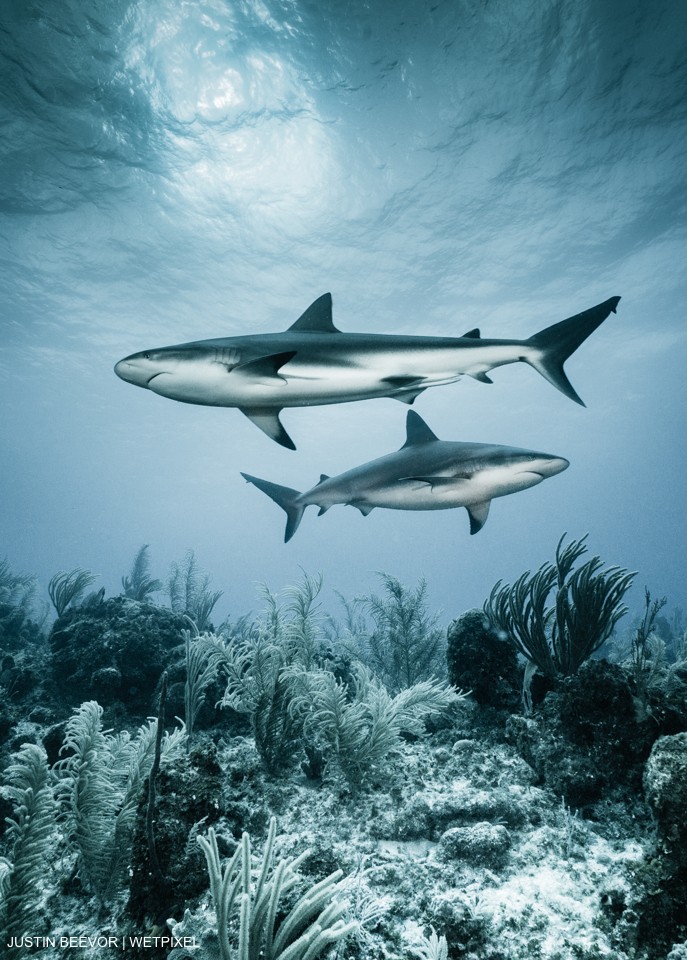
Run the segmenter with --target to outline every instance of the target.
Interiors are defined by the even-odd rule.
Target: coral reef
[[[317,606],[321,579],[308,577],[278,596],[266,592],[264,613],[216,633],[201,633],[184,615],[132,597],[72,599],[55,622],[47,646],[25,640],[5,654],[16,664],[49,650],[48,670],[34,682],[45,702],[39,707],[27,693],[6,703],[4,750],[14,749],[0,793],[0,810],[10,824],[0,837],[0,920],[18,958],[32,945],[19,942],[30,924],[70,933],[83,930],[116,943],[97,950],[101,960],[119,957],[124,940],[155,931],[144,955],[150,960],[257,958],[368,960],[594,960],[678,960],[686,934],[687,846],[683,821],[687,775],[687,719],[680,706],[683,664],[665,662],[646,618],[642,657],[615,663],[588,657],[572,672],[551,677],[541,699],[522,697],[522,673],[514,645],[489,627],[481,611],[470,611],[451,623],[447,647],[448,678],[417,679],[391,671],[395,658],[380,661],[376,674],[361,624],[352,615],[344,629],[331,624]],[[433,631],[421,587],[412,594],[402,589],[400,606],[425,637]],[[163,720],[140,723],[160,693],[162,708],[189,721],[162,735]],[[123,586],[148,597],[152,582],[143,553]],[[413,650],[413,644],[388,640],[389,651]],[[66,690],[75,708],[65,725]],[[45,960],[63,955],[48,944]]]
[[[518,665],[517,652],[512,643],[501,637],[489,623],[482,610],[469,610],[449,625],[447,639],[447,660],[449,681],[459,689],[468,690],[478,704],[511,711],[517,709],[520,700],[522,681],[522,668]]]
[[[182,643],[182,629],[189,625],[183,616],[147,602],[141,602],[120,596],[103,600],[98,603],[68,608],[54,623],[49,638],[52,674],[70,707],[86,699],[96,699],[106,707],[117,704],[135,719],[145,717],[151,710],[154,690],[173,650]]]

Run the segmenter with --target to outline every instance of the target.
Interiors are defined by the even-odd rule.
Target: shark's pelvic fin
[[[473,535],[480,531],[486,522],[488,515],[491,501],[484,501],[484,502],[473,504],[466,506],[470,521],[470,534]]]
[[[330,293],[325,293],[312,303],[298,319],[288,329],[292,331],[305,331],[323,333],[339,333],[340,331],[334,326],[332,318],[332,298]]]
[[[406,404],[411,405],[414,401],[426,388],[424,386],[399,393],[392,396],[392,398]]]
[[[289,449],[296,450],[295,445],[281,423],[279,419],[280,408],[245,408],[241,407],[241,412],[269,437],[281,445]]]
[[[288,351],[280,353],[269,355],[247,361],[234,367],[231,373],[242,375],[246,374],[257,381],[261,380],[269,384],[276,378],[286,381],[279,373],[280,368],[295,356],[297,351]]]
[[[531,365],[566,396],[584,406],[584,403],[572,386],[563,369],[564,362],[611,313],[616,311],[620,297],[616,296],[573,317],[568,318],[541,331],[524,342],[531,349],[521,358]]]
[[[421,385],[425,377],[407,376],[391,376],[382,378],[381,382],[390,384],[393,388],[398,388],[399,392],[391,395],[392,398],[407,404],[412,404],[417,397],[427,388]]]
[[[407,432],[406,441],[400,449],[415,445],[436,441],[438,438],[419,415],[413,411],[408,411],[406,422],[406,428]]]
[[[468,479],[466,476],[414,476],[401,479],[429,485],[432,489],[437,488],[455,487],[462,481]]]
[[[297,490],[272,483],[242,472],[241,474],[247,482],[252,483],[267,495],[287,513],[287,519],[284,542],[288,542],[295,533],[300,523],[305,507],[294,502],[301,495]]]
[[[350,501],[349,505],[354,507],[360,511],[362,515],[366,517],[374,508],[374,506],[362,501]]]

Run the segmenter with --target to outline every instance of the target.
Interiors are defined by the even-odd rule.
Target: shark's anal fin
[[[483,383],[489,384],[493,384],[493,381],[489,378],[487,374],[483,372],[478,373],[468,374],[476,380]]]
[[[325,513],[327,512],[331,505],[327,503],[327,505],[320,506],[317,516],[321,516]]]
[[[332,320],[332,298],[330,293],[325,293],[312,303],[304,312],[288,329],[292,331],[305,331],[321,333],[339,333]]]
[[[296,450],[295,445],[281,423],[279,419],[280,408],[239,408],[241,412],[269,437],[281,445],[289,449]]]
[[[472,504],[466,506],[470,521],[470,534],[473,535],[480,531],[484,525],[488,516],[490,505],[490,501],[487,500],[480,503]]]
[[[254,379],[271,382],[276,378],[286,381],[279,373],[280,368],[295,356],[297,351],[284,352],[261,357],[241,363],[232,369],[231,373],[250,377]]]

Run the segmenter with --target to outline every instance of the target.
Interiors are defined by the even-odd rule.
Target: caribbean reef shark
[[[340,332],[332,323],[332,297],[328,292],[317,299],[288,330],[280,333],[247,335],[198,341],[135,353],[119,361],[114,368],[119,378],[171,399],[201,405],[237,407],[264,432],[287,449],[296,447],[279,420],[281,408],[329,404],[389,396],[409,404],[426,388],[451,383],[466,375],[491,384],[487,372],[499,366],[524,360],[568,397],[584,406],[562,369],[565,361],[617,306],[621,297],[613,297],[592,308],[549,327],[526,340],[482,339],[477,328],[457,338],[411,336]]]
[[[376,507],[403,510],[433,510],[466,507],[470,521],[470,534],[478,533],[486,521],[492,499],[532,487],[546,478],[560,473],[569,466],[569,461],[561,457],[522,449],[479,443],[441,441],[416,412],[407,413],[407,436],[404,445],[397,451],[332,477],[323,474],[315,486],[304,493],[243,473],[242,477],[256,486],[284,509],[287,515],[285,542],[289,541],[298,528],[305,508],[310,505],[318,505],[320,516],[336,503],[357,507],[365,517]]]

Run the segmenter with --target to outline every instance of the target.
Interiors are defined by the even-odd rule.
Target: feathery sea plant
[[[299,681],[299,691],[294,697],[291,710],[301,721],[305,738],[322,746],[327,764],[340,772],[352,786],[357,786],[389,763],[401,750],[403,732],[419,736],[425,732],[424,720],[445,712],[466,697],[445,683],[434,680],[420,681],[392,697],[384,685],[360,662],[354,665],[352,690],[329,671],[290,671],[290,675]]]
[[[41,625],[47,614],[47,604],[41,615],[36,618],[36,611],[34,606],[36,587],[36,578],[31,575],[13,573],[7,559],[0,560],[0,649],[18,649],[25,645],[26,640],[39,640]]]
[[[140,547],[134,558],[130,573],[122,578],[122,584],[124,596],[139,601],[146,601],[150,595],[162,589],[161,581],[150,576],[149,571],[150,566],[149,545],[145,544]]]
[[[227,658],[226,643],[219,637],[208,633],[200,634],[193,623],[193,634],[191,629],[182,630],[185,647],[186,678],[185,685],[185,719],[187,734],[187,744],[190,744],[198,714],[206,698],[207,690],[217,677],[221,665]]]
[[[221,960],[315,960],[331,945],[355,930],[356,923],[344,920],[349,903],[339,898],[342,871],[338,870],[307,890],[278,924],[281,899],[298,884],[298,868],[309,854],[308,850],[293,858],[283,859],[275,866],[274,853],[276,834],[276,820],[272,817],[262,857],[256,872],[252,868],[250,835],[245,832],[231,859],[222,865],[214,829],[210,828],[206,835],[197,838],[207,860],[211,894],[215,909]],[[230,925],[238,919],[236,946],[231,946]]]
[[[96,577],[88,571],[76,567],[71,571],[58,573],[51,578],[48,587],[48,593],[59,618],[71,604],[75,604],[83,595],[87,587],[95,581]]]
[[[290,663],[288,647],[283,640],[271,639],[264,629],[258,629],[242,640],[227,644],[225,657],[222,664],[227,676],[227,684],[221,704],[249,716],[256,747],[267,769],[272,773],[278,773],[290,763],[299,740],[301,725],[293,717],[290,711],[292,685],[285,672]]]
[[[213,591],[209,588],[210,576],[201,574],[194,551],[189,550],[181,564],[174,562],[171,567],[167,585],[171,608],[174,612],[187,614],[195,623],[199,631],[206,630],[210,624],[210,617],[216,604],[223,594],[223,591]]]
[[[563,546],[564,534],[557,545],[555,563],[544,563],[535,574],[524,572],[513,585],[496,584],[483,608],[487,619],[513,642],[521,654],[545,675],[553,678],[572,675],[611,635],[617,622],[628,611],[621,601],[636,575],[616,566],[605,568],[597,555],[574,571],[575,562],[587,551],[584,537]],[[553,603],[546,605],[553,590]]]
[[[140,727],[134,739],[126,732],[113,736],[102,728],[102,707],[94,700],[82,704],[68,721],[61,753],[68,752],[68,756],[56,764],[58,779],[57,791],[70,840],[78,854],[78,872],[83,883],[104,903],[110,900],[122,883],[124,870],[130,851],[139,793],[152,766],[155,747],[156,721],[152,720]],[[183,727],[163,737],[161,754],[163,763],[178,755],[185,739],[185,731]]]
[[[34,744],[26,743],[21,747],[6,770],[7,785],[2,792],[13,804],[13,816],[8,819],[7,837],[10,844],[11,860],[0,859],[0,941],[6,944],[11,937],[21,938],[37,928],[46,864],[54,847],[57,807],[45,750]],[[19,948],[15,955],[22,958],[26,952],[25,948]]]
[[[424,937],[421,943],[411,949],[414,955],[421,960],[448,960],[448,944],[445,936],[438,936],[432,926],[429,938]]]
[[[652,601],[650,591],[645,587],[645,603],[644,614],[633,634],[630,649],[630,670],[636,685],[637,694],[641,702],[646,702],[648,691],[659,674],[661,669],[665,644],[655,635],[655,628],[656,620],[660,611],[667,603],[666,597]]]
[[[35,589],[36,581],[35,576],[24,574],[16,574],[12,572],[8,559],[4,558],[0,562],[0,604],[5,604],[27,610],[31,603]]]
[[[384,596],[370,595],[361,601],[374,619],[374,627],[366,639],[367,652],[363,659],[384,681],[391,692],[395,693],[438,674],[444,668],[445,654],[445,632],[438,627],[438,616],[429,614],[427,610],[427,582],[422,578],[414,590],[407,588],[396,578],[384,573],[378,573],[386,592]]]
[[[266,607],[263,618],[226,645],[222,666],[227,675],[227,685],[221,705],[249,715],[257,749],[269,772],[278,773],[290,763],[300,740],[301,724],[291,709],[298,681],[296,676],[314,667],[319,650],[321,619],[316,601],[322,586],[322,578],[304,575],[301,582],[284,590],[285,603],[279,603],[280,598],[264,588]]]

